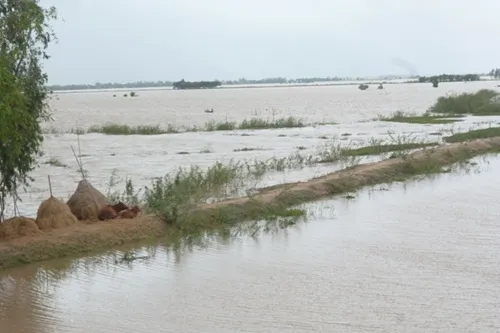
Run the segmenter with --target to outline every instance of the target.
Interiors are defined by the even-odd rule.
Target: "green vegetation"
[[[29,175],[35,168],[37,155],[41,148],[43,137],[39,121],[50,119],[47,99],[49,92],[46,87],[47,75],[43,72],[41,62],[49,57],[46,52],[50,43],[55,37],[48,23],[57,17],[55,8],[44,9],[35,0],[0,0],[0,162],[0,223],[3,219],[7,200],[12,197],[17,214],[18,189],[29,186],[32,179]]]
[[[500,127],[492,127],[488,128],[482,129],[467,131],[469,132],[457,133],[450,136],[443,137],[443,141],[450,143],[460,142],[464,142],[473,140],[478,139],[484,139],[489,138],[496,137],[500,136]]]
[[[452,82],[473,81],[479,81],[481,77],[477,74],[461,74],[463,75],[455,74],[441,74],[443,75],[438,75],[427,77],[418,77],[418,82],[423,83],[428,82],[426,83],[435,82]]]
[[[498,99],[499,93],[495,91],[486,89],[483,89],[473,93],[451,94],[451,95],[439,97],[435,104],[431,106],[428,112],[437,114],[458,115],[456,114],[465,115],[475,115],[479,116],[500,115],[500,100]]]
[[[260,148],[244,147],[245,148],[235,149],[234,148],[233,152],[242,152],[257,151],[261,151],[266,149]]]
[[[414,124],[447,124],[456,122],[461,120],[459,119],[451,119],[456,118],[463,117],[463,115],[457,115],[453,114],[449,115],[434,115],[430,113],[426,113],[422,115],[410,114],[399,111],[394,113],[390,116],[386,117],[379,115],[378,120],[382,121],[393,122],[409,123]]]
[[[142,125],[134,126],[118,124],[93,125],[86,131],[80,128],[67,131],[68,135],[69,134],[100,133],[108,135],[149,135],[170,134],[186,132],[207,132],[218,131],[270,129],[306,127],[306,124],[299,119],[292,117],[280,118],[271,120],[267,120],[259,118],[253,118],[249,120],[243,120],[239,125],[235,122],[223,121],[222,122],[210,121],[201,126],[195,126],[182,128],[178,129],[169,124],[165,130],[159,125]],[[53,127],[43,131],[48,134],[59,134],[60,132]]]
[[[252,194],[247,189],[249,185],[258,183],[266,173],[274,171],[279,172],[324,163],[347,162],[351,165],[356,165],[356,156],[370,155],[421,148],[436,145],[436,143],[420,143],[404,137],[394,137],[390,134],[391,139],[394,144],[384,145],[379,141],[372,140],[373,145],[356,149],[343,148],[339,143],[333,141],[326,143],[318,149],[316,155],[302,156],[298,151],[292,155],[282,158],[273,158],[263,161],[231,161],[224,163],[219,162],[207,169],[202,169],[198,167],[181,168],[176,172],[154,180],[151,185],[136,192],[131,183],[127,183],[124,193],[113,193],[112,198],[128,203],[142,202],[146,210],[159,215],[170,225],[174,226],[182,233],[190,234],[195,230],[201,230],[205,227],[214,227],[229,223],[231,225],[241,219],[247,220],[258,219],[272,220],[272,217],[282,217],[301,213],[287,210],[290,205],[272,205],[268,206],[256,203],[246,205],[243,210],[235,206],[229,206],[218,210],[216,219],[207,225],[206,218],[200,218],[194,212],[209,202],[218,201],[232,197]],[[116,185],[116,181],[110,181],[110,184]]]
[[[100,126],[92,126],[88,129],[87,133],[100,133],[108,135],[155,135],[164,134],[168,131],[161,129],[159,125],[152,126],[148,125],[131,126],[127,125],[111,124]]]
[[[64,167],[64,168],[68,167],[68,166],[57,159],[57,158],[52,157],[47,161],[44,163],[47,164],[58,167]]]
[[[203,127],[199,128],[195,126],[190,128],[185,129],[184,131],[188,132],[207,131],[205,132],[220,131],[228,131],[237,129],[237,124],[234,122],[225,121],[221,122],[212,121],[207,122]]]
[[[459,118],[468,115],[483,116],[500,115],[500,93],[492,90],[483,89],[473,93],[465,93],[439,97],[435,104],[431,106],[427,112],[422,115],[404,113],[399,111],[388,117],[380,116],[379,114],[378,120],[383,121],[398,122],[418,124],[446,124],[460,121]]]
[[[353,149],[346,149],[341,153],[345,156],[359,156],[378,155],[391,152],[401,151],[415,149],[424,148],[439,145],[435,142],[433,143],[412,143],[390,144],[378,144],[359,148]]]
[[[488,74],[491,78],[497,79],[500,78],[500,68],[496,68],[495,70],[495,68],[491,70]]]
[[[233,228],[237,222],[256,220],[281,220],[285,217],[299,217],[306,213],[300,209],[290,209],[302,203],[330,195],[355,193],[360,187],[395,181],[402,181],[417,175],[422,175],[449,172],[449,168],[442,167],[465,161],[479,154],[498,151],[498,148],[474,148],[465,145],[448,149],[444,147],[432,148],[425,151],[425,155],[403,155],[392,164],[386,164],[367,172],[363,171],[363,166],[356,166],[339,171],[339,177],[322,176],[309,186],[307,182],[299,188],[289,185],[279,185],[259,190],[255,196],[247,192],[248,197],[231,200],[213,205],[206,204],[217,198],[235,195],[249,178],[258,179],[263,175],[266,167],[272,168],[280,163],[268,161],[265,167],[260,167],[255,164],[219,163],[205,170],[195,167],[180,169],[177,173],[156,179],[138,195],[134,192],[131,184],[127,186],[127,191],[119,197],[123,201],[141,202],[147,211],[157,214],[181,235],[198,235],[210,230]],[[368,154],[390,151],[387,147],[382,148],[378,147],[364,147]],[[405,149],[420,148],[409,144],[398,147],[392,144],[391,151]],[[291,224],[295,222],[282,222]]]
[[[306,125],[300,120],[291,116],[290,117],[284,118],[274,119],[270,121],[265,120],[260,118],[253,118],[249,120],[244,120],[239,124],[238,129],[244,130],[249,129],[269,129],[290,128],[294,128],[305,127]]]

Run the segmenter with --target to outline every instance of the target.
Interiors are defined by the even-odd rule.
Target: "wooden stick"
[[[50,194],[51,198],[53,195],[52,188],[51,184],[50,175],[48,175],[48,181]]]
[[[70,147],[71,149],[78,165],[79,167],[80,172],[81,172],[83,180],[84,179],[86,179],[83,168],[81,161],[82,160],[79,160],[73,147],[71,145]]]

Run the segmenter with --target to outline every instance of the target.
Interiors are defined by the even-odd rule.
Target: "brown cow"
[[[98,215],[98,219],[102,221],[107,220],[114,219],[117,217],[117,213],[115,209],[114,209],[112,205],[107,205],[101,209]]]
[[[119,212],[129,209],[129,207],[122,202],[120,200],[118,203],[112,206],[117,213],[121,213]]]
[[[131,208],[120,212],[118,215],[119,218],[128,219],[132,219],[137,217],[141,211],[139,207],[136,205]]]

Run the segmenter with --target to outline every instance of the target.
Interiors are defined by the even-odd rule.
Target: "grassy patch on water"
[[[385,153],[415,149],[424,148],[438,145],[437,142],[426,143],[422,142],[420,143],[411,143],[389,144],[378,144],[352,149],[346,149],[341,153],[345,156],[358,156],[379,155]]]
[[[394,113],[390,116],[379,116],[378,120],[382,121],[391,122],[395,122],[417,124],[447,124],[456,122],[461,120],[459,119],[451,119],[462,117],[462,115],[435,115],[428,113],[421,115],[405,113],[400,111]]]
[[[88,133],[100,133],[108,135],[157,135],[169,133],[158,125],[143,125],[133,126],[117,124],[108,124],[101,126],[92,126],[88,129]]]
[[[238,125],[238,129],[268,129],[291,128],[297,128],[304,127],[307,125],[299,119],[291,116],[289,117],[270,120],[271,121],[259,118],[253,118],[249,120],[244,120]]]
[[[450,143],[460,142],[464,142],[479,139],[483,139],[495,137],[500,137],[500,127],[492,127],[488,128],[482,129],[467,131],[469,132],[457,133],[450,136],[443,137],[443,141]]]
[[[500,94],[494,90],[483,89],[473,93],[469,93],[453,94],[446,96],[439,97],[433,106],[430,107],[428,111],[432,113],[446,114],[450,115],[450,114],[473,115],[479,116],[500,115],[500,101],[498,98]]]
[[[142,125],[134,126],[118,124],[94,125],[89,128],[86,133],[100,133],[108,135],[148,135],[169,134],[185,132],[208,132],[219,131],[271,129],[288,128],[296,128],[308,126],[303,121],[294,117],[288,117],[269,120],[258,118],[253,118],[248,120],[244,120],[240,123],[228,121],[222,121],[218,122],[214,120],[208,122],[201,126],[190,126],[177,128],[170,124],[165,128],[159,125]],[[45,132],[54,134],[58,131],[55,129],[50,129]],[[80,130],[77,134],[84,134],[86,131]],[[65,133],[76,133],[76,130],[72,130]]]
[[[43,163],[53,166],[58,167],[60,167],[67,168],[68,166],[56,158],[55,157],[51,157],[50,159]]]

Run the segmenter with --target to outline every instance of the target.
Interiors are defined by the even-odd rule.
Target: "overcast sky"
[[[391,74],[410,74],[410,70],[399,65],[404,61],[412,65],[418,75],[486,71],[493,67],[500,67],[500,44],[497,39],[500,28],[500,0],[206,0],[40,0],[43,6],[55,5],[59,10],[60,20],[53,25],[60,41],[49,49],[53,57],[46,65],[50,83],[57,84],[167,80],[235,79],[242,77],[253,79],[281,76],[287,77],[338,76],[367,76]]]

